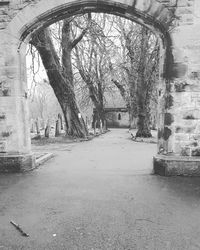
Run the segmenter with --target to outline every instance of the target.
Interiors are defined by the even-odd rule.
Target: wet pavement
[[[36,170],[23,174],[0,175],[0,250],[11,249],[16,250],[20,249],[55,250],[66,249],[103,250],[140,249],[157,250],[174,249],[187,250],[200,249],[200,178],[168,177],[163,177],[152,175],[152,158],[156,151],[156,144],[134,142],[130,140],[130,134],[125,130],[114,130],[91,141],[67,144],[59,144],[37,147],[40,152],[50,150],[55,153],[55,157]],[[23,237],[10,223],[12,219],[18,224],[31,236]]]

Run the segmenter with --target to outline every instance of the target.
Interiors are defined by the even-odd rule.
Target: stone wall
[[[174,63],[176,66],[174,70],[174,78],[171,83],[171,91],[173,99],[173,107],[171,107],[171,114],[173,115],[173,119],[171,119],[172,125],[172,130],[174,134],[172,150],[178,154],[190,156],[200,156],[200,146],[199,142],[200,126],[200,53],[200,21],[199,17],[200,13],[200,2],[197,0],[186,0],[182,1],[178,1],[178,6],[175,13],[178,18],[176,22],[176,27],[171,31],[171,35],[173,43],[173,47]]]
[[[129,128],[130,124],[129,119],[129,114],[127,109],[125,108],[112,108],[110,109],[105,109],[105,114],[106,124],[108,128]]]

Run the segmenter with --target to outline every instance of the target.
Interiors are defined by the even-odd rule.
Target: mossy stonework
[[[195,158],[200,154],[200,140],[198,136],[200,132],[200,37],[200,0],[55,0],[12,0],[8,1],[0,0],[0,113],[0,150],[1,148],[0,162],[5,162],[5,158],[13,155],[18,156],[24,155],[26,159],[27,169],[34,165],[34,161],[31,152],[31,147],[29,131],[29,120],[28,101],[26,97],[27,90],[26,79],[26,47],[32,34],[36,31],[66,17],[82,13],[93,12],[103,12],[122,16],[145,26],[152,30],[156,34],[160,41],[160,83],[158,87],[159,97],[159,116],[158,127],[159,131],[158,142],[158,151],[159,157],[163,155],[170,160],[171,155],[175,156]],[[173,161],[174,167],[176,168],[177,161]],[[173,173],[180,174],[180,170]],[[167,166],[165,157],[165,168]],[[158,163],[155,168],[158,169]],[[19,165],[16,170],[20,169]],[[189,156],[185,156],[188,152]]]

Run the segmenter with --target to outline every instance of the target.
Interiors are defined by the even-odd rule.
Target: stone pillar
[[[19,51],[17,47],[18,43],[15,38],[6,33],[2,30],[0,33],[1,40],[0,41],[0,90],[0,172],[16,172],[30,169],[34,167],[35,161],[31,151],[31,145],[29,127],[29,118],[27,94],[26,79],[26,70],[25,59],[26,47],[24,44]]]
[[[165,175],[200,175],[200,159],[198,158],[200,155],[200,31],[200,0],[195,0],[191,1],[187,0],[181,1],[179,0],[175,15],[180,18],[176,22],[170,33],[172,40],[172,47],[173,63],[171,73],[171,78],[168,85],[169,91],[166,100],[166,109],[162,118],[164,122],[164,131],[163,148],[158,149],[159,155],[154,160],[154,168],[155,172]]]

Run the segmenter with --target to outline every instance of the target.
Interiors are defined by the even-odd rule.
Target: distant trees
[[[30,108],[31,120],[31,132],[33,132],[36,130],[37,134],[40,134],[40,129],[45,130],[45,137],[49,137],[50,129],[51,131],[51,126],[55,126],[56,121],[58,118],[58,114],[62,113],[60,106],[50,85],[45,79],[41,80],[38,80],[37,83],[32,83],[29,89]]]
[[[105,32],[107,28],[106,25],[107,14],[89,14],[88,19],[90,23],[86,34],[81,41],[75,48],[74,58],[77,69],[82,79],[85,83],[88,89],[89,96],[96,110],[97,117],[96,118],[104,127],[105,123],[105,115],[104,111],[105,97],[105,92],[108,91],[110,85],[109,83],[110,79],[109,62],[110,57],[113,43],[108,37]]]
[[[120,60],[115,60],[110,66],[112,74],[112,81],[117,86],[129,109],[130,115],[130,124],[134,125],[134,121],[137,120],[137,126],[138,130],[135,137],[151,137],[150,123],[151,121],[151,102],[156,100],[155,95],[157,94],[155,90],[156,84],[158,80],[159,49],[158,41],[151,31],[144,27],[118,17],[113,17],[113,20],[115,29],[119,34],[121,45],[121,52]]]

